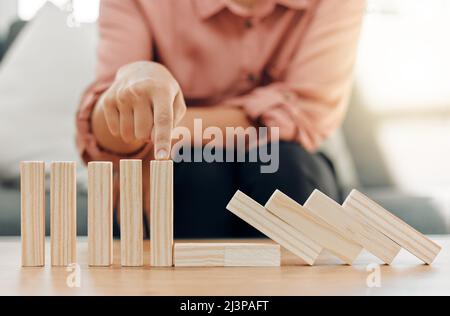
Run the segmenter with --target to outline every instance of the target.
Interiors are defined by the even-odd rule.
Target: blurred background
[[[347,190],[357,187],[421,231],[430,234],[445,234],[450,230],[450,0],[369,0],[360,42],[359,55],[355,71],[355,82],[349,112],[343,127],[322,148],[335,162],[342,184]],[[74,140],[75,128],[75,113],[81,93],[94,76],[97,33],[95,24],[99,13],[99,0],[0,0],[0,142],[2,149],[0,156],[0,235],[18,235],[20,230],[20,199],[18,171],[19,162],[23,160],[78,160]],[[79,167],[78,234],[86,234],[86,200],[85,185],[86,171],[80,162]]]

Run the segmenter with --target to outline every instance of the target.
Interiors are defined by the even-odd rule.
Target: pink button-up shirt
[[[98,53],[97,78],[84,95],[77,117],[77,143],[84,160],[110,160],[117,161],[119,157],[100,148],[92,132],[90,121],[92,110],[99,96],[111,85],[118,69],[122,66],[135,61],[152,60],[162,63],[170,70],[181,86],[188,106],[238,106],[243,108],[251,119],[258,120],[267,125],[291,129],[294,125],[297,131],[295,139],[309,151],[315,151],[322,141],[339,126],[345,114],[351,88],[352,72],[365,4],[365,0],[266,0],[252,10],[247,10],[230,0],[102,0],[99,24],[100,34]],[[144,157],[150,150],[150,145],[135,154],[136,159]]]

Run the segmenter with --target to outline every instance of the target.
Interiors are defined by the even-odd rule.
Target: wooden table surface
[[[78,238],[78,259],[81,269],[81,288],[71,288],[66,285],[66,280],[70,273],[64,268],[53,268],[49,266],[49,243],[47,239],[47,265],[43,268],[20,268],[20,238],[0,238],[0,295],[189,295],[247,295],[254,296],[293,295],[450,295],[450,236],[434,236],[433,238],[444,248],[432,266],[423,265],[419,260],[403,250],[395,260],[392,266],[380,266],[381,287],[367,287],[367,279],[372,272],[367,271],[368,264],[381,262],[366,252],[361,253],[354,266],[346,266],[324,252],[314,267],[304,266],[303,262],[285,250],[282,253],[282,267],[260,268],[152,268],[148,266],[140,268],[121,268],[119,255],[120,245],[118,241],[114,245],[114,266],[107,268],[88,268],[87,263],[87,242],[85,238]],[[149,262],[149,243],[145,241],[145,264]]]

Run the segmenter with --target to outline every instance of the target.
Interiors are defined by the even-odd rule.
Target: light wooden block
[[[113,262],[113,166],[111,162],[90,162],[88,165],[88,249],[89,257],[88,261],[90,266],[110,266]]]
[[[267,236],[305,261],[308,265],[313,265],[315,261],[324,248],[311,239],[302,232],[289,225],[271,213],[258,203],[243,193],[238,191],[234,196],[227,206],[227,209],[263,233]]]
[[[361,246],[350,239],[343,236],[334,228],[308,209],[304,207],[277,189],[266,204],[265,208],[281,219],[306,235],[339,258],[344,262],[351,265],[362,250]]]
[[[343,204],[344,209],[353,215],[363,219],[405,249],[428,265],[432,263],[441,250],[440,246],[385,209],[381,206],[357,190],[353,190]]]
[[[132,267],[143,266],[143,210],[142,177],[142,160],[120,160],[120,220],[121,242],[121,266]]]
[[[67,266],[76,262],[77,258],[76,238],[77,234],[76,211],[76,199],[77,195],[76,184],[76,163],[72,162],[52,162],[51,167],[50,205],[51,237],[51,258],[52,266]]]
[[[20,164],[21,184],[21,228],[22,250],[22,267],[39,267],[45,265],[45,162],[23,162]]]
[[[173,265],[173,176],[173,161],[151,161],[150,166],[150,243],[150,265],[157,267],[169,267]]]
[[[320,191],[315,190],[303,206],[310,210],[320,217],[345,237],[361,245],[367,250],[387,264],[391,264],[401,248],[395,243],[368,223],[360,218],[351,215],[340,205]]]
[[[280,246],[275,244],[241,243],[176,243],[174,247],[174,263],[176,267],[266,267],[276,267],[280,266]]]

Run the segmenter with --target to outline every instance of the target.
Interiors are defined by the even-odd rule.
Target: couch
[[[343,186],[347,192],[353,187],[357,187],[416,228],[424,233],[431,234],[445,234],[450,232],[445,213],[439,208],[431,197],[423,196],[414,196],[402,192],[396,189],[389,173],[383,163],[383,159],[376,159],[381,156],[379,151],[376,147],[371,145],[375,127],[371,122],[369,114],[364,112],[364,108],[360,106],[361,100],[358,99],[357,83],[351,103],[350,110],[342,131],[324,150],[335,162],[338,166],[340,175],[343,180]],[[0,236],[16,235],[20,234],[20,203],[19,180],[17,176],[6,179],[0,179]],[[78,234],[84,236],[87,232],[86,221],[87,197],[86,192],[81,185],[78,195]],[[0,67],[1,59],[17,38],[26,23],[18,21],[11,26],[8,36],[0,41]],[[359,133],[353,133],[356,129]],[[49,217],[47,213],[47,222]],[[364,117],[368,119],[360,119]]]

